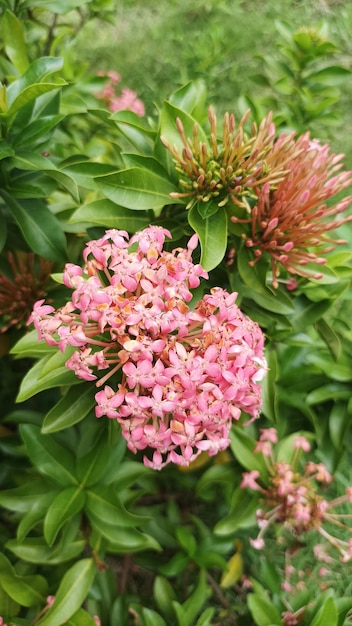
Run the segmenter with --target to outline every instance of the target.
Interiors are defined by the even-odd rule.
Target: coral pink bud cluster
[[[166,236],[171,237],[170,233],[161,227],[151,226],[129,238],[125,231],[108,230],[102,238],[88,243],[84,253],[84,268],[71,264],[66,265],[63,278],[65,285],[73,290],[72,299],[58,311],[42,300],[36,303],[28,323],[34,323],[39,339],[64,351],[69,346],[73,352],[65,364],[81,379],[94,382],[100,390],[96,393],[96,416],[118,420],[130,451],[150,450],[152,456],[143,458],[146,465],[158,469],[169,463],[187,465],[203,451],[213,455],[229,446],[229,431],[233,420],[238,420],[242,410],[254,419],[258,416],[261,404],[261,381],[267,370],[263,352],[264,336],[258,325],[243,314],[235,303],[237,295],[215,287],[192,308],[188,305],[193,297],[190,290],[198,287],[207,274],[201,266],[192,262],[192,253],[197,245],[197,235],[191,238],[186,249],[176,248],[170,252],[163,249]]]
[[[290,537],[299,537],[304,533],[316,531],[335,548],[340,552],[341,560],[346,562],[352,559],[352,537],[347,541],[330,534],[323,525],[327,523],[351,531],[344,521],[351,517],[351,513],[338,512],[334,510],[346,503],[352,504],[352,487],[347,487],[344,494],[331,500],[325,499],[319,492],[320,487],[329,485],[333,479],[326,467],[321,463],[308,462],[300,468],[300,458],[302,453],[310,452],[310,445],[307,439],[301,435],[295,436],[293,444],[293,455],[290,463],[275,457],[275,447],[278,441],[275,428],[261,429],[260,438],[254,449],[255,454],[262,453],[267,469],[267,476],[261,476],[258,470],[243,473],[241,488],[248,488],[258,493],[260,507],[257,511],[257,519],[260,530],[258,536],[251,540],[251,545],[258,550],[265,547],[264,535],[273,524],[278,524],[285,530],[289,532]],[[326,554],[322,549],[321,554]]]

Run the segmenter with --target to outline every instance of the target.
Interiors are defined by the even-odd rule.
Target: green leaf
[[[145,625],[146,626],[167,626],[167,625],[163,618],[153,610],[143,607],[142,609],[142,613]]]
[[[129,512],[118,497],[114,493],[110,487],[105,489],[101,486],[98,486],[95,490],[91,489],[87,493],[86,511],[94,516],[98,516],[102,521],[112,525],[115,524],[122,527],[134,527],[146,521],[147,518]]]
[[[29,65],[29,62],[25,40],[22,25],[19,19],[11,11],[6,10],[1,20],[1,27],[3,40],[6,54],[20,74],[24,73],[27,69]]]
[[[57,0],[26,0],[21,4],[21,8],[37,8],[44,9],[53,13],[62,15],[74,10],[82,6],[89,4],[93,0],[61,0],[58,3]]]
[[[25,240],[33,251],[39,255],[50,260],[61,262],[67,259],[66,244],[66,240],[60,224],[47,207],[41,203],[32,201],[24,202],[26,201],[19,202],[13,198],[3,189],[1,194],[19,227]]]
[[[10,353],[24,358],[26,357],[39,358],[46,354],[54,354],[58,349],[54,346],[49,346],[43,341],[40,342],[38,339],[38,334],[36,330],[31,330],[33,331],[28,332],[22,337],[19,340],[11,349]]]
[[[346,79],[350,79],[351,75],[351,70],[338,65],[332,65],[316,71],[312,72],[304,78],[311,83],[317,82],[326,85],[331,86],[343,84],[345,83]]]
[[[22,424],[20,427],[20,432],[30,458],[32,462],[40,473],[49,477],[61,485],[66,486],[77,485],[77,480],[75,476],[75,466],[74,457],[68,449],[60,445],[50,435],[42,435],[39,427],[29,424]]]
[[[247,596],[248,607],[257,626],[272,626],[272,624],[281,624],[281,618],[280,613],[274,604],[267,599],[257,594],[253,593],[249,593]]]
[[[125,110],[126,111],[119,111],[113,114],[110,119],[114,121],[122,134],[129,140],[132,145],[136,147],[141,154],[149,155],[152,153],[155,135],[155,131],[148,126],[141,117],[135,114],[134,112]]]
[[[190,225],[198,235],[201,247],[201,257],[200,262],[202,266],[206,271],[210,271],[219,265],[223,259],[226,251],[227,241],[227,215],[224,207],[220,207],[216,213],[204,219],[200,216],[196,204],[188,211],[188,220]]]
[[[74,559],[80,555],[84,549],[86,544],[85,539],[79,539],[68,541],[63,537],[59,544],[50,548],[44,539],[33,537],[29,537],[23,541],[9,540],[6,544],[6,548],[10,550],[19,559],[35,564],[54,565],[63,563]]]
[[[42,576],[38,575],[21,576],[17,575],[9,560],[4,555],[0,553],[0,574],[1,586],[9,596],[13,600],[26,607],[29,607],[42,604],[45,600],[48,590],[48,586],[46,581]]]
[[[40,145],[47,141],[49,134],[64,118],[64,116],[57,114],[58,115],[43,116],[39,119],[27,124],[25,128],[22,127],[18,133],[13,137],[13,145],[17,148],[23,146],[27,146],[33,149],[33,145]]]
[[[278,391],[277,387],[278,373],[279,368],[277,352],[274,346],[269,344],[266,348],[265,353],[268,369],[268,370],[262,382],[262,411],[267,418],[276,423],[279,419],[278,398]]]
[[[123,527],[116,524],[109,524],[98,516],[95,511],[91,510],[87,513],[93,528],[102,536],[109,541],[109,551],[120,553],[126,553],[153,549],[159,551],[161,549],[157,541],[152,537],[139,531],[135,528],[131,527]]]
[[[258,470],[261,475],[265,475],[267,470],[265,462],[261,454],[254,454],[253,450],[254,450],[256,442],[240,427],[234,426],[230,432],[231,449],[235,457],[244,468],[249,471]]]
[[[334,599],[331,597],[326,600],[326,601],[315,616],[313,620],[311,621],[310,626],[337,626],[338,620],[338,614],[337,609],[335,605]]]
[[[94,618],[85,610],[81,608],[71,616],[71,618],[65,622],[65,626],[96,626],[96,622]]]
[[[83,420],[95,405],[95,397],[96,388],[84,383],[69,388],[67,392],[61,400],[48,412],[43,421],[42,432],[44,434],[54,433],[69,427]]]
[[[96,200],[80,207],[71,215],[69,223],[86,222],[94,225],[103,226],[106,228],[115,228],[125,230],[129,232],[135,232],[143,229],[149,225],[150,221],[148,214],[141,211],[137,212],[127,208],[119,206],[108,199]]]
[[[187,83],[175,91],[171,96],[169,100],[172,105],[185,112],[195,117],[204,113],[206,98],[206,88],[205,83],[201,80],[195,80]]]
[[[230,535],[236,532],[240,528],[246,528],[254,526],[256,523],[256,518],[255,513],[258,508],[258,499],[256,494],[252,494],[247,490],[241,489],[239,486],[233,493],[230,510],[228,514],[216,524],[214,531],[219,536]]]
[[[289,319],[293,325],[295,332],[300,332],[306,330],[306,328],[314,323],[323,316],[326,311],[331,307],[332,302],[329,300],[323,300],[316,302],[311,302],[307,301],[305,302],[301,301],[299,308],[295,314]]]
[[[157,210],[162,209],[166,204],[171,204],[170,193],[177,190],[171,182],[160,176],[148,170],[136,167],[134,167],[105,176],[101,176],[95,179],[97,186],[110,200],[123,207],[134,210],[148,210],[152,209]]]
[[[38,154],[28,151],[22,150],[17,152],[15,157],[11,159],[10,164],[17,169],[31,171],[38,171],[52,178],[58,182],[60,187],[67,190],[78,203],[79,199],[79,195],[77,185],[71,176],[57,169],[53,162],[48,157],[44,157]]]
[[[54,90],[58,90],[67,84],[65,80],[60,78],[56,78],[55,82],[43,82],[36,84],[31,85],[25,88],[13,101],[6,114],[6,117],[10,117],[14,115],[26,105],[30,102],[38,98],[42,95]],[[11,85],[8,89],[8,94],[10,89]]]
[[[315,325],[317,330],[319,334],[325,342],[329,349],[334,359],[337,360],[340,354],[341,350],[341,343],[339,338],[337,334],[333,330],[331,326],[322,318],[317,321]]]
[[[87,596],[90,589],[93,583],[96,571],[94,560],[89,558],[85,558],[77,562],[66,572],[56,593],[54,602],[44,617],[37,622],[39,626],[60,626],[66,622],[81,606]]]
[[[306,400],[307,404],[310,405],[319,404],[331,400],[348,400],[351,396],[351,390],[349,385],[345,385],[337,383],[329,383],[313,390],[307,395]]]
[[[37,496],[37,498],[21,520],[17,528],[17,539],[20,543],[28,535],[30,531],[38,525],[38,523],[43,521],[47,512],[49,507],[57,494],[57,491],[49,491],[50,487],[46,484],[47,493]],[[27,491],[30,487],[27,484]]]
[[[78,161],[79,157],[73,157],[63,161],[60,165],[60,170],[66,173],[75,180],[77,184],[87,189],[95,191],[98,188],[94,179],[97,177],[108,175],[116,172],[116,166],[104,163],[91,162],[87,158],[82,157]]]
[[[7,89],[9,107],[14,105],[14,103],[17,98],[21,98],[21,94],[28,88],[34,88],[34,92],[48,76],[63,69],[63,59],[58,57],[40,57],[34,61],[23,75],[19,79],[12,82]],[[21,106],[28,101],[27,99]]]
[[[166,578],[161,576],[157,576],[154,581],[153,588],[153,594],[156,602],[159,608],[169,621],[172,622],[175,616],[174,611],[172,606],[172,602],[176,600],[176,595],[173,587]]]
[[[209,590],[206,583],[205,570],[202,569],[200,572],[198,585],[193,592],[187,599],[183,605],[185,620],[185,624],[191,626],[194,622],[197,615],[206,601],[209,595]]]
[[[73,372],[73,371],[64,366],[64,362],[61,366],[53,367],[51,365],[53,356],[56,357],[56,355],[48,354],[43,358],[32,366],[22,380],[16,402],[23,402],[39,392],[52,388],[59,387],[64,385],[77,384],[80,382]],[[52,367],[48,370],[48,363]],[[66,354],[65,361],[69,358]],[[44,375],[43,373],[46,368],[46,372]]]
[[[68,487],[59,493],[49,507],[44,522],[44,537],[50,546],[53,544],[59,531],[66,522],[83,509],[85,502],[85,493],[81,487]]]
[[[334,447],[338,450],[342,450],[346,441],[345,436],[347,434],[349,426],[351,421],[351,417],[348,411],[346,411],[346,407],[345,402],[335,402],[331,410],[329,417],[329,433],[331,441]]]
[[[31,482],[12,489],[4,490],[0,492],[0,505],[10,510],[25,513],[31,509],[38,500],[40,500],[41,496],[48,494],[48,485],[41,480],[32,480]]]

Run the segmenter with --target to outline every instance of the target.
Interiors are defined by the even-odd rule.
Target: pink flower
[[[258,417],[261,404],[261,388],[259,384],[267,368],[264,356],[264,336],[258,325],[244,315],[236,305],[236,295],[215,287],[192,308],[186,304],[192,300],[192,291],[208,276],[201,266],[192,262],[191,255],[197,244],[197,235],[192,237],[186,249],[177,248],[170,252],[164,250],[165,237],[172,237],[163,227],[151,226],[129,238],[125,231],[109,230],[98,240],[88,242],[83,256],[85,263],[83,270],[70,264],[65,269],[65,283],[72,291],[72,300],[56,311],[41,301],[35,305],[31,318],[40,338],[64,351],[68,345],[75,350],[65,364],[81,379],[94,382],[100,390],[96,393],[96,416],[116,419],[131,451],[150,450],[151,459],[145,458],[145,463],[159,469],[170,462],[188,466],[203,450],[213,455],[229,446],[229,432],[233,420],[238,420],[243,410],[253,419]]]
[[[240,486],[242,488],[249,488],[253,490],[257,490],[259,491],[262,489],[258,483],[256,481],[260,476],[260,475],[259,471],[255,470],[251,470],[253,471],[247,472],[242,474],[242,480]]]

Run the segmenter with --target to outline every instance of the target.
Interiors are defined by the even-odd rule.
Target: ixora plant
[[[351,452],[351,407],[350,396],[352,341],[350,326],[351,241],[348,189],[352,175],[342,170],[342,157],[310,135],[278,134],[269,114],[260,125],[249,125],[249,112],[237,124],[233,115],[226,114],[220,131],[213,107],[206,111],[203,85],[191,83],[174,93],[162,106],[156,118],[149,121],[130,111],[93,110],[96,117],[108,123],[118,145],[118,164],[96,163],[82,156],[62,160],[53,179],[75,190],[68,209],[42,223],[39,233],[58,223],[69,242],[65,259],[47,255],[52,268],[26,254],[8,256],[11,271],[1,279],[1,312],[6,331],[23,334],[10,351],[25,367],[18,392],[4,419],[6,461],[0,503],[5,511],[0,559],[0,613],[7,626],[96,626],[219,626],[344,626],[352,605],[349,581],[351,562],[351,476],[347,457]],[[2,197],[17,218],[18,194],[10,187]],[[32,302],[27,327],[19,312],[28,293]],[[6,173],[16,165],[12,156],[4,164]],[[52,207],[48,200],[39,215]],[[88,198],[78,208],[77,197]],[[335,579],[323,578],[322,568]],[[46,258],[44,248],[33,250]],[[5,294],[9,285],[13,302]]]

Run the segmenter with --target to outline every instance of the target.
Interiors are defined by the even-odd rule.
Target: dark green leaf
[[[52,502],[47,510],[44,522],[44,536],[49,545],[53,544],[59,531],[66,522],[83,509],[85,502],[85,493],[80,486],[78,487],[69,487],[61,491]]]
[[[216,524],[215,529],[215,533],[222,536],[234,534],[239,528],[244,528],[253,527],[256,523],[256,516],[255,514],[258,507],[258,499],[255,494],[251,494],[248,490],[244,490],[239,487],[233,493],[230,511],[227,515]]]
[[[31,201],[25,202],[19,202],[13,198],[3,190],[1,193],[7,205],[18,225],[24,238],[32,250],[39,255],[50,260],[61,262],[66,259],[67,255],[66,250],[66,240],[60,224],[45,205]]]
[[[44,474],[63,486],[77,485],[77,480],[75,476],[75,464],[73,455],[65,448],[57,443],[52,436],[46,435],[42,435],[39,427],[28,424],[21,424],[20,431],[28,452],[29,457],[40,473]]]
[[[146,521],[147,518],[129,512],[118,497],[114,493],[111,488],[104,488],[100,486],[95,489],[96,490],[90,489],[87,493],[86,511],[94,516],[98,516],[102,522],[123,527],[134,527]]]
[[[42,430],[43,434],[53,433],[69,427],[81,421],[91,410],[95,404],[95,397],[96,388],[84,383],[69,388],[67,392],[64,396],[47,414],[44,419]]]
[[[216,213],[204,219],[200,215],[195,204],[188,212],[188,220],[190,225],[198,235],[201,246],[201,258],[200,262],[206,271],[210,271],[219,265],[223,259],[225,255],[227,243],[227,215],[224,207],[220,207]]]

